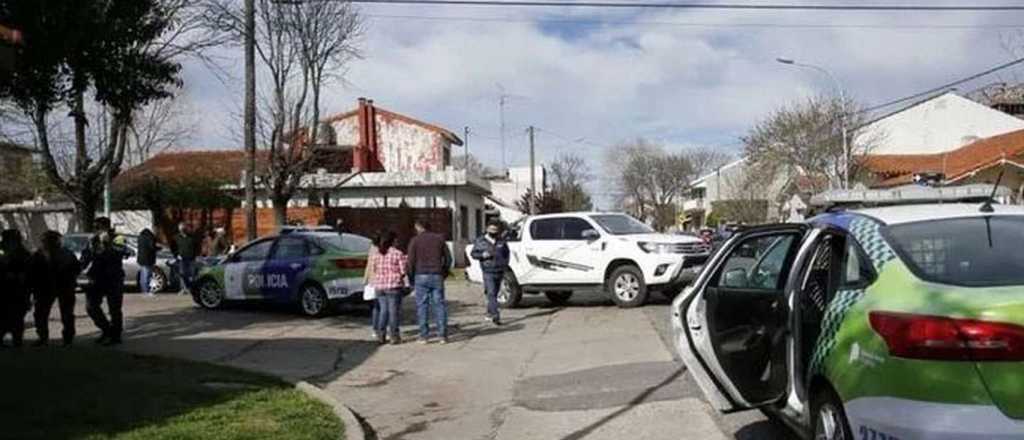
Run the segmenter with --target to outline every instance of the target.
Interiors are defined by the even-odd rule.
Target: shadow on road
[[[632,410],[661,388],[670,384],[681,376],[685,370],[681,367],[661,382],[653,386],[648,388],[638,395],[622,408],[604,417],[597,421],[563,437],[562,440],[576,440],[581,439],[592,433],[604,425]]]

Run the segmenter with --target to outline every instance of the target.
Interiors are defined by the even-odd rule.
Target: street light
[[[822,73],[828,77],[833,83],[840,97],[841,103],[840,112],[840,119],[844,159],[844,166],[843,185],[844,189],[849,189],[849,170],[850,154],[847,137],[846,114],[845,110],[846,104],[845,92],[842,86],[835,76],[830,72],[822,67],[810,64],[799,63],[789,58],[780,57],[775,60],[783,64],[812,69]]]

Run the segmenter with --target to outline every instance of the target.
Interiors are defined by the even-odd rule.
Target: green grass
[[[186,439],[343,439],[343,425],[328,406],[312,399],[279,380],[231,368],[173,359],[135,355],[117,351],[79,347],[64,349],[54,347],[47,349],[0,350],[0,419],[4,420],[0,429],[0,439],[106,439],[129,440]],[[208,386],[210,382],[240,384],[229,388]]]

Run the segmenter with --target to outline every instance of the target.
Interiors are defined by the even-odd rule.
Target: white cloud
[[[487,163],[499,164],[497,83],[516,96],[507,107],[509,156],[513,163],[526,161],[524,127],[531,124],[572,139],[583,137],[589,142],[570,144],[542,132],[538,137],[540,157],[551,158],[568,147],[584,151],[598,169],[604,145],[643,135],[674,145],[735,145],[737,137],[773,108],[811,94],[831,90],[831,84],[820,74],[775,63],[775,58],[782,55],[828,67],[841,79],[848,93],[869,104],[916,92],[1011,59],[1000,46],[999,30],[979,28],[955,29],[812,28],[683,26],[678,23],[719,24],[869,24],[930,25],[1004,23],[1015,19],[1004,14],[887,14],[680,12],[647,13],[575,11],[564,14],[542,11],[378,6],[363,8],[369,15],[410,15],[511,18],[510,22],[369,18],[363,58],[352,65],[348,78],[351,87],[332,90],[325,105],[328,111],[350,110],[358,96],[372,97],[381,106],[457,130],[467,125],[480,135],[471,138],[471,149]],[[193,98],[201,100],[204,125],[197,145],[231,145],[226,132],[242,88],[236,84],[220,85],[200,69],[189,68],[185,79],[200,85],[191,88]],[[627,23],[536,23],[530,18],[634,21]]]

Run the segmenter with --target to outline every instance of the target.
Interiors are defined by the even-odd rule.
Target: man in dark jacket
[[[0,233],[0,346],[7,333],[12,334],[12,342],[15,347],[22,347],[25,327],[25,316],[30,306],[30,292],[28,286],[28,276],[30,259],[31,255],[24,246],[22,236],[18,230],[8,229]]]
[[[139,280],[141,292],[146,296],[153,297],[156,292],[152,292],[150,289],[151,278],[156,261],[156,255],[160,248],[156,242],[156,237],[150,229],[146,228],[140,232],[138,237],[137,262],[139,269]]]
[[[108,218],[100,217],[95,220],[94,234],[89,246],[82,252],[82,265],[88,267],[87,274],[90,284],[86,292],[86,311],[102,334],[96,342],[103,345],[120,344],[123,328],[123,317],[122,313],[124,276],[123,260],[128,254],[124,237],[115,233]],[[101,305],[106,301],[109,317],[104,312]]]
[[[173,251],[179,262],[179,275],[181,279],[183,290],[179,294],[191,293],[192,289],[192,277],[194,276],[195,264],[196,259],[199,253],[198,242],[186,222],[179,224],[179,231],[174,240],[174,244]]]
[[[471,251],[471,257],[480,261],[485,294],[487,301],[487,315],[486,319],[496,325],[501,325],[497,297],[503,279],[509,263],[510,251],[503,235],[503,224],[497,220],[493,220],[487,224],[486,234],[476,240]]]
[[[417,220],[414,225],[418,235],[412,239],[408,248],[408,263],[407,273],[412,280],[415,291],[418,323],[420,330],[420,342],[424,344],[429,342],[429,329],[428,312],[433,309],[438,336],[442,344],[448,343],[447,324],[447,309],[444,282],[448,275],[452,259],[443,235],[430,231],[427,221]]]
[[[33,256],[31,273],[32,277],[33,295],[35,299],[34,320],[37,334],[40,339],[33,345],[46,346],[49,340],[49,316],[54,302],[58,302],[62,325],[63,346],[71,346],[75,333],[75,321],[74,312],[77,278],[81,270],[80,263],[73,253],[61,245],[61,234],[55,231],[46,231],[42,237],[42,245]]]

